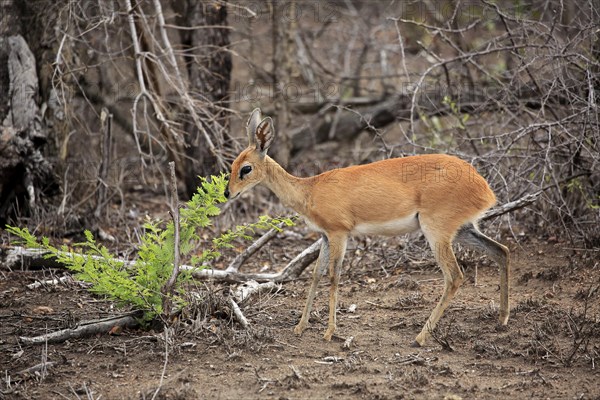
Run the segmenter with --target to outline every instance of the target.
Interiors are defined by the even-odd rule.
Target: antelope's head
[[[242,193],[252,188],[263,181],[266,175],[266,170],[267,166],[265,160],[269,148],[274,138],[274,133],[273,122],[271,118],[267,117],[261,120],[261,111],[257,107],[251,114],[246,124],[246,128],[249,144],[247,148],[239,154],[232,164],[230,178],[228,186],[225,192],[225,196],[229,199],[233,199],[237,197]]]

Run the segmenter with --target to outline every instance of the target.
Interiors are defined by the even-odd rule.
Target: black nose
[[[229,188],[227,187],[224,192],[224,196],[227,198],[229,198],[230,195]]]

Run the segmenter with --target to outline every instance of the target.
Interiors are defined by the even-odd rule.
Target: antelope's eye
[[[249,174],[252,170],[252,167],[249,165],[245,165],[247,166],[243,166],[240,171],[240,179],[244,179],[245,175]]]

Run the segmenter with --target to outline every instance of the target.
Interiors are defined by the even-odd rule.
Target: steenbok
[[[293,331],[300,335],[307,326],[319,279],[327,265],[331,279],[328,327],[323,338],[330,340],[336,328],[336,309],[338,301],[338,284],[348,236],[354,234],[400,235],[420,229],[426,238],[444,275],[444,290],[441,298],[415,340],[418,345],[423,345],[464,280],[463,274],[456,260],[452,247],[453,241],[481,250],[497,263],[500,269],[500,300],[499,323],[506,326],[509,316],[509,249],[481,233],[476,224],[479,217],[496,202],[495,196],[484,178],[468,163],[455,157],[442,154],[432,154],[390,159],[367,164],[332,170],[313,177],[303,178],[292,176],[266,154],[275,136],[273,121],[268,117],[262,119],[260,109],[254,109],[247,123],[249,146],[233,161],[226,197],[232,199],[259,184],[266,186],[278,196],[282,203],[302,215],[310,227],[323,235],[321,251],[313,272],[312,281],[301,319]]]

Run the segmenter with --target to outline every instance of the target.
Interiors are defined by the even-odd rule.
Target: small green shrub
[[[137,257],[135,261],[126,263],[116,259],[105,246],[98,245],[89,231],[85,232],[86,241],[73,245],[72,249],[64,245],[59,248],[53,246],[47,237],[43,237],[39,240],[25,228],[7,226],[7,231],[21,239],[19,243],[26,247],[45,250],[48,254],[44,257],[53,258],[74,272],[77,279],[91,284],[90,291],[105,296],[121,305],[129,305],[144,312],[143,321],[147,322],[162,314],[163,295],[160,290],[172,274],[174,255],[174,225],[172,221],[168,222],[158,220],[145,222]],[[197,254],[192,254],[200,245],[199,229],[210,226],[212,218],[220,214],[217,204],[227,201],[223,194],[227,183],[227,176],[223,174],[219,176],[212,176],[210,180],[203,178],[196,194],[180,210],[180,248],[181,260],[196,268],[203,268],[211,261],[221,256],[220,249],[233,247],[232,242],[238,238],[251,239],[254,231],[274,228],[280,230],[279,225],[291,226],[295,223],[289,218],[273,218],[262,215],[257,222],[237,226],[212,239],[210,247]],[[177,285],[172,301],[180,307],[184,305],[181,294],[181,285]],[[191,270],[181,270],[178,279],[178,284],[190,277]]]

